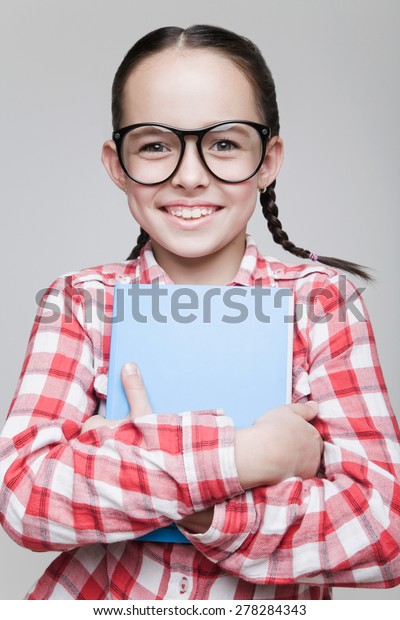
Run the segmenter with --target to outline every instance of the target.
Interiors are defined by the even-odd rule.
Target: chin
[[[177,256],[188,259],[196,259],[203,258],[212,254],[217,251],[217,249],[206,247],[198,248],[200,247],[182,247],[182,246],[173,251],[169,250]]]

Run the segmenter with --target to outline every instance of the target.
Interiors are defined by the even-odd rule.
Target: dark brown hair
[[[258,47],[248,39],[223,28],[207,25],[195,25],[186,29],[175,27],[164,27],[150,32],[136,42],[126,55],[116,73],[112,89],[112,119],[114,131],[121,127],[124,98],[124,87],[129,76],[140,63],[151,55],[166,49],[175,48],[195,49],[200,48],[208,48],[229,58],[243,73],[252,85],[256,102],[262,121],[271,128],[271,136],[279,135],[279,117],[274,80]],[[308,260],[312,255],[310,251],[299,247],[290,241],[278,217],[278,208],[276,204],[275,189],[275,180],[260,196],[263,214],[275,242],[281,245],[284,249],[298,257]],[[324,256],[318,256],[318,261],[326,265],[341,269],[370,281],[374,279],[359,265],[345,260]],[[138,258],[142,248],[149,239],[149,235],[141,227],[137,242],[128,259]]]

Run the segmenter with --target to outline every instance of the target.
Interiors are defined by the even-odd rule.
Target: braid
[[[275,201],[276,197],[274,189],[276,181],[274,181],[271,185],[267,187],[266,191],[261,194],[260,201],[262,205],[263,214],[267,221],[268,228],[272,235],[275,242],[281,245],[286,250],[298,257],[308,259],[310,253],[305,249],[296,247],[295,244],[290,241],[286,232],[282,229],[282,225],[278,217],[278,208]]]
[[[275,189],[276,181],[274,180],[260,196],[260,200],[263,214],[267,222],[268,228],[272,235],[275,242],[281,245],[287,251],[298,257],[305,259],[311,259],[315,260],[315,255],[308,250],[298,247],[290,241],[286,232],[282,229],[282,225],[278,217],[278,208],[275,201],[276,199]],[[361,265],[332,257],[318,256],[317,261],[329,266],[347,271],[352,274],[371,282],[373,281],[373,277],[368,274]]]
[[[137,243],[136,245],[131,252],[127,259],[128,260],[130,260],[138,258],[140,254],[141,249],[142,249],[149,239],[149,236],[147,232],[142,228],[140,228],[140,233],[137,239]]]

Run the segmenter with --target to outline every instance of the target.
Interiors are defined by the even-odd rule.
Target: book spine
[[[119,340],[118,333],[120,324],[119,315],[121,310],[120,305],[121,297],[122,295],[117,292],[125,286],[118,283],[114,285],[114,296],[112,318],[111,340],[110,347],[110,353],[108,379],[106,407],[106,418],[114,420],[120,419],[116,405],[118,389],[117,388],[117,383],[119,379],[119,373],[116,367],[118,356],[118,348]],[[125,299],[125,292],[123,289],[123,299]]]

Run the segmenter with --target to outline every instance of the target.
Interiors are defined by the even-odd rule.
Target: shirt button
[[[108,377],[106,374],[102,373],[95,377],[94,383],[94,387],[96,391],[105,396],[107,395]]]
[[[122,274],[117,274],[115,279],[116,281],[117,282],[123,284],[128,284],[130,281],[130,277]]]
[[[182,577],[181,581],[180,582],[180,594],[184,594],[188,589],[189,583],[187,577]]]

